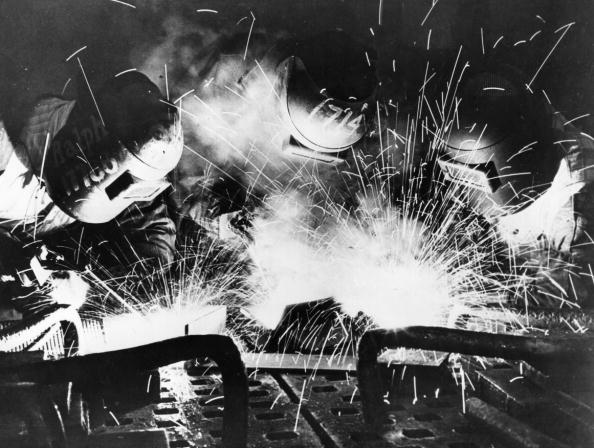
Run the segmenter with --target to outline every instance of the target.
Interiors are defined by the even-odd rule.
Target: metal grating
[[[300,418],[295,428],[298,404],[293,403],[270,374],[253,371],[250,376],[249,387],[249,404],[250,408],[248,424],[249,425],[248,442],[248,447],[277,448],[323,447],[323,445],[309,425]],[[189,402],[184,403],[183,407],[188,419],[188,426],[191,431],[199,431],[206,435],[211,445],[200,446],[219,446],[222,422],[222,386],[218,370],[210,364],[205,363],[190,367],[187,371],[189,380],[197,397],[199,407],[194,406],[196,398]]]
[[[500,441],[468,421],[461,412],[461,392],[452,381],[444,382],[442,376],[435,377],[436,369],[386,369],[388,382],[392,379],[391,391],[386,395],[386,419],[380,430],[375,431],[363,423],[356,379],[352,372],[332,371],[312,375],[296,373],[266,373],[255,370],[250,375],[248,447],[252,448],[353,447],[388,448],[507,448]],[[124,432],[144,428],[165,428],[171,448],[221,446],[222,402],[223,393],[220,375],[216,366],[208,362],[194,363],[190,366],[174,365],[161,370],[161,392],[158,402],[133,411],[120,413],[114,407],[102,431]]]
[[[338,447],[366,447],[381,448],[385,447],[430,448],[482,448],[505,447],[492,437],[469,423],[460,411],[461,399],[455,389],[442,391],[436,399],[434,394],[429,394],[429,388],[418,385],[416,401],[413,385],[423,381],[422,376],[415,376],[408,393],[393,393],[406,383],[398,378],[393,384],[393,391],[386,397],[387,415],[381,429],[375,432],[363,422],[357,389],[357,379],[351,375],[330,373],[316,376],[285,374],[279,376],[279,382],[289,388],[294,397],[303,397],[304,414],[321,433],[321,437],[327,439],[327,446]]]

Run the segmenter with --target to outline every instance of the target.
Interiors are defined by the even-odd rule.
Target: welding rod
[[[431,350],[479,356],[502,358],[512,360],[523,360],[538,368],[560,362],[578,361],[583,363],[594,362],[594,337],[581,335],[562,337],[535,337],[477,332],[437,327],[410,327],[402,330],[372,330],[365,333],[359,343],[357,369],[364,417],[366,422],[374,424],[381,421],[383,400],[382,379],[377,359],[380,352],[386,348],[405,348]]]
[[[43,384],[65,383],[70,381],[87,384],[103,384],[126,375],[141,371],[147,371],[177,362],[205,356],[211,359],[218,365],[222,375],[224,394],[223,429],[222,440],[225,447],[246,447],[247,438],[248,384],[245,368],[237,347],[229,337],[220,335],[198,335],[181,337],[127,349],[68,358],[30,363],[17,367],[13,366],[0,368],[0,375],[7,374],[17,375],[20,381],[31,381]]]

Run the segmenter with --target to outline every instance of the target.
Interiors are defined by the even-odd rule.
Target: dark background
[[[18,118],[35,97],[44,93],[60,93],[69,78],[73,78],[64,94],[74,96],[79,71],[76,58],[65,63],[67,57],[82,46],[88,46],[79,56],[93,84],[133,66],[129,55],[149,50],[165,37],[164,20],[171,16],[181,17],[190,26],[216,33],[237,31],[248,32],[251,22],[250,10],[256,16],[255,30],[284,31],[298,36],[328,29],[340,28],[373,41],[380,56],[380,70],[389,74],[394,58],[399,71],[419,72],[419,67],[410,67],[398,57],[404,48],[417,48],[425,52],[428,34],[431,29],[430,49],[455,50],[461,45],[470,50],[481,51],[481,27],[487,52],[501,35],[505,36],[499,46],[511,45],[510,57],[522,63],[527,73],[535,72],[560,35],[552,32],[568,22],[576,22],[555,51],[534,83],[533,89],[545,89],[555,107],[571,118],[594,110],[594,96],[592,92],[594,45],[592,22],[594,2],[588,0],[439,0],[425,22],[420,25],[432,5],[432,0],[383,0],[382,26],[378,26],[379,0],[255,0],[245,1],[221,0],[129,0],[138,7],[134,9],[108,0],[0,0],[0,113],[7,124],[18,123]],[[594,128],[594,119],[589,117],[578,122],[585,130]],[[531,42],[512,45],[521,40],[527,40],[538,30],[542,31]],[[218,14],[195,12],[204,8],[216,9]]]

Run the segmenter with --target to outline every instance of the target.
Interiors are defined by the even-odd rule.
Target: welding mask
[[[343,160],[348,149],[362,139],[368,130],[377,83],[375,71],[375,53],[356,42],[344,32],[333,31],[296,45],[292,55],[281,62],[278,67],[281,114],[291,135],[282,148],[288,153],[326,162],[337,162]]]
[[[71,113],[66,124],[53,139],[41,165],[36,167],[40,171],[50,197],[65,213],[80,221],[88,223],[104,223],[114,218],[134,202],[152,200],[170,185],[164,178],[178,164],[183,147],[182,129],[177,109],[164,101],[158,87],[144,75],[134,72],[113,79],[97,92],[92,103],[86,105],[84,100],[79,101]]]
[[[482,72],[470,76],[462,86],[461,101],[450,129],[446,131],[445,144],[440,153],[438,162],[446,178],[466,188],[470,204],[475,211],[487,217],[494,217],[516,213],[531,204],[550,187],[558,169],[562,156],[553,143],[552,124],[545,105],[528,92],[524,85],[515,81],[513,75],[490,72]]]

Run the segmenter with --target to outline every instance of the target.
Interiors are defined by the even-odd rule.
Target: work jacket
[[[561,162],[551,188],[526,209],[516,214],[498,219],[497,229],[503,240],[509,245],[516,260],[516,267],[534,277],[535,296],[540,305],[573,307],[575,303],[594,307],[594,139],[587,133],[582,131],[562,114],[551,107],[549,111],[555,144],[562,154]]]

